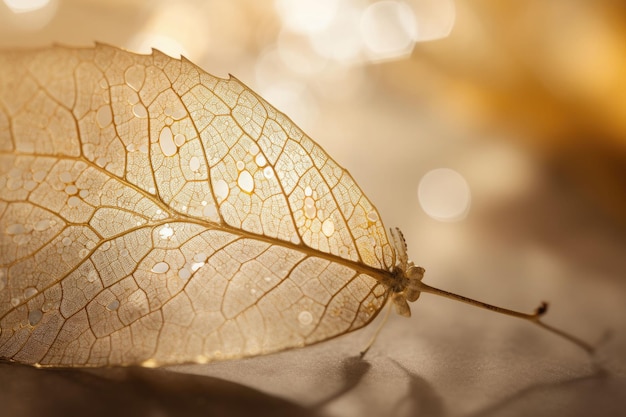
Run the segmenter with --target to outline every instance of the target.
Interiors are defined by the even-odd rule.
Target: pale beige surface
[[[316,105],[302,110],[280,106],[357,179],[366,194],[378,208],[386,226],[401,226],[408,240],[410,257],[426,268],[425,282],[508,307],[530,310],[542,299],[552,302],[547,320],[593,342],[612,332],[599,349],[598,356],[605,359],[608,375],[595,374],[586,356],[576,348],[529,325],[426,295],[413,305],[413,319],[392,317],[363,363],[352,359],[370,336],[373,328],[305,349],[240,361],[175,369],[204,377],[163,376],[161,370],[142,370],[126,384],[73,371],[38,371],[2,366],[2,399],[14,411],[41,407],[62,414],[68,404],[76,405],[75,414],[95,407],[103,413],[124,409],[130,416],[168,411],[182,415],[202,414],[220,404],[236,413],[313,414],[358,416],[383,414],[450,416],[485,415],[624,415],[626,329],[624,235],[617,218],[605,214],[622,212],[602,207],[620,207],[620,188],[605,193],[604,185],[619,184],[619,176],[600,176],[619,159],[620,152],[611,152],[611,159],[599,160],[581,183],[554,173],[552,160],[570,167],[586,166],[559,155],[580,155],[580,151],[569,152],[570,137],[585,145],[582,161],[597,160],[605,143],[621,145],[616,111],[619,94],[592,93],[594,74],[589,67],[599,57],[576,56],[574,46],[558,57],[571,59],[587,69],[565,78],[557,76],[554,63],[529,58],[531,52],[556,44],[559,12],[535,2],[510,25],[511,12],[484,3],[468,14],[468,4],[457,1],[458,19],[451,38],[418,47],[411,60],[363,66],[339,83],[340,75],[313,78],[308,87],[323,86],[314,93],[300,94],[293,102],[302,104],[314,96]],[[152,16],[149,9],[133,3],[130,12],[117,9],[126,5],[62,2],[57,19],[39,33],[15,31],[2,37],[3,46],[40,45],[55,41],[86,45],[95,39],[122,46]],[[422,213],[416,195],[417,182],[429,169],[448,166],[464,174],[472,190],[472,207],[468,217],[459,223],[440,223]],[[194,60],[207,70],[222,75],[230,72],[260,91],[252,64],[264,44],[271,44],[272,36],[245,37],[215,24],[210,46]],[[570,28],[598,28],[589,32],[606,40],[621,33],[600,5],[596,14],[568,5]],[[270,14],[247,22],[253,33],[278,24]],[[212,10],[216,16],[248,15],[249,10],[239,5]],[[540,92],[520,72],[528,68],[551,93]],[[609,69],[621,67],[606,55],[611,65],[597,79],[617,87]],[[251,54],[234,54],[222,45],[235,42]],[[330,99],[320,91],[343,91],[346,97]],[[459,49],[472,33],[474,44]],[[560,79],[589,81],[555,84]],[[541,145],[527,149],[526,142]],[[605,51],[615,46],[607,40]],[[561,7],[575,2],[557,2]],[[269,60],[279,68],[285,65]]]

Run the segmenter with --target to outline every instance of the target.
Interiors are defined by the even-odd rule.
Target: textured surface
[[[248,356],[311,344],[364,326],[376,315],[389,293],[377,276],[391,269],[396,261],[378,213],[349,175],[295,125],[236,79],[214,78],[187,61],[170,58],[156,51],[147,57],[100,45],[88,49],[50,48],[35,51],[2,53],[0,64],[0,356],[23,362],[56,365],[166,364]]]

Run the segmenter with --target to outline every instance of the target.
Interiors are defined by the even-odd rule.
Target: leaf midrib
[[[150,193],[120,177],[81,156],[77,157],[67,155],[41,154],[0,151],[0,155],[11,155],[17,157],[52,158],[58,160],[68,160],[84,163],[140,194],[162,209],[168,216],[167,218],[149,222],[140,226],[129,228],[120,233],[104,238],[92,249],[88,255],[62,277],[39,291],[38,294],[45,291],[64,279],[73,272],[101,246],[106,243],[121,237],[129,233],[147,228],[153,228],[172,223],[179,222],[198,225],[207,229],[218,230],[240,237],[259,241],[303,253],[308,257],[312,256],[342,265],[359,273],[367,275],[382,283],[390,282],[394,279],[393,274],[389,271],[373,267],[357,261],[353,261],[336,255],[311,248],[301,243],[297,244],[274,237],[267,236],[240,229],[225,223],[221,224],[191,216],[174,209],[164,202],[157,196]],[[67,225],[84,225],[89,226],[89,224],[67,222]],[[24,300],[21,305],[37,295]],[[132,212],[140,216],[145,217],[142,213]],[[16,262],[14,262],[6,267],[9,267]]]

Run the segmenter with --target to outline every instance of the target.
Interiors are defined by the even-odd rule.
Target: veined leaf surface
[[[235,78],[221,79],[210,75],[183,58],[179,61],[154,50],[151,55],[139,55],[103,45],[84,49],[59,47],[0,53],[0,356],[23,362],[55,366],[89,366],[199,362],[256,355],[314,343],[360,328],[372,320],[392,292],[389,281],[397,259],[377,212],[348,173],[286,117]]]

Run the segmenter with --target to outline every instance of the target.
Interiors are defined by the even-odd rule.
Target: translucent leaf
[[[397,306],[406,306],[405,284],[397,282],[396,255],[377,212],[348,173],[286,117],[236,79],[216,79],[184,59],[174,59],[156,51],[145,57],[104,45],[86,49],[58,48],[0,53],[0,356],[40,365],[91,366],[126,364],[154,365],[244,357],[312,344],[359,328],[371,321],[392,293]],[[405,248],[401,247],[403,269],[407,267]]]
[[[595,347],[540,320],[548,308],[544,302],[531,314],[497,307],[423,284],[424,269],[409,261],[403,235],[393,229],[390,243],[378,213],[348,173],[286,117],[233,77],[227,80],[213,77],[184,59],[174,59],[154,50],[151,56],[138,55],[103,45],[85,49],[56,47],[30,51],[0,52],[0,358],[45,366],[159,365],[245,357],[313,344],[368,325],[389,298],[400,315],[410,316],[409,302],[417,300],[424,291],[529,321],[593,353]]]

